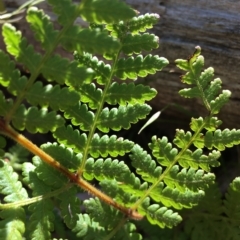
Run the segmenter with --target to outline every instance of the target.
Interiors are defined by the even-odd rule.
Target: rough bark
[[[159,93],[156,99],[152,103],[153,107],[160,109],[171,103],[177,104],[188,110],[197,116],[207,114],[200,101],[196,100],[183,99],[178,95],[178,91],[184,87],[179,78],[182,72],[175,67],[174,60],[178,58],[186,58],[192,54],[196,45],[200,45],[205,59],[205,67],[213,66],[215,70],[215,76],[221,78],[223,82],[223,88],[228,89],[233,93],[230,101],[219,116],[224,122],[224,127],[234,128],[240,128],[240,60],[240,1],[228,0],[209,1],[205,0],[194,1],[188,0],[177,1],[171,0],[164,0],[160,1],[154,0],[126,0],[130,4],[142,14],[147,12],[160,14],[161,18],[158,25],[154,28],[154,33],[160,37],[160,47],[155,53],[167,58],[170,62],[169,66],[159,73],[146,79],[153,87],[157,88]],[[31,42],[35,42],[23,18],[15,23],[15,24]],[[173,119],[182,120],[189,117],[182,112],[170,107],[165,113]],[[13,0],[15,1],[6,1],[8,7],[15,8],[25,1]],[[46,9],[47,13],[51,15],[51,13],[44,3],[40,6]],[[0,42],[0,46],[2,49],[2,42]],[[52,15],[53,22],[55,17]]]

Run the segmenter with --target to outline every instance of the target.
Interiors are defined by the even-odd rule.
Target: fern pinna
[[[35,155],[30,163],[26,161],[26,155],[19,154],[13,159],[10,151],[6,150],[6,141],[4,137],[0,138],[1,149],[0,190],[4,197],[1,207],[0,239],[112,239],[143,239],[146,233],[141,227],[141,222],[147,230],[149,223],[159,227],[155,237],[166,233],[158,230],[165,227],[171,228],[183,220],[177,210],[189,208],[204,200],[204,192],[214,181],[214,175],[209,172],[211,166],[218,166],[219,152],[214,150],[208,155],[203,154],[203,147],[220,150],[239,143],[239,131],[231,130],[221,131],[217,129],[221,122],[214,116],[228,99],[230,94],[227,90],[218,96],[221,85],[220,79],[212,80],[213,68],[202,71],[203,60],[199,48],[189,60],[179,60],[177,65],[188,73],[182,78],[185,83],[197,85],[190,89],[185,89],[180,92],[184,97],[201,97],[210,114],[206,118],[192,119],[191,126],[192,133],[178,130],[174,142],[177,148],[173,148],[166,138],[153,137],[150,147],[152,156],[132,141],[113,135],[108,135],[109,131],[118,131],[122,129],[129,129],[131,125],[146,117],[152,108],[144,102],[151,100],[157,92],[149,87],[132,82],[122,83],[125,79],[134,80],[159,71],[169,63],[165,58],[150,54],[140,55],[158,47],[158,39],[154,34],[144,33],[158,21],[159,16],[155,14],[147,14],[142,16],[121,1],[113,0],[85,0],[78,4],[74,4],[69,0],[47,0],[58,17],[59,30],[55,29],[49,17],[42,11],[34,7],[28,9],[26,18],[34,34],[37,41],[41,43],[43,54],[38,53],[16,29],[8,23],[3,26],[3,37],[8,53],[15,57],[15,62],[5,52],[0,51],[0,81],[1,85],[0,108],[0,130],[3,135],[11,138]],[[51,132],[56,142],[46,143],[39,148],[17,130],[34,134]],[[56,54],[56,49],[59,45],[69,52],[74,52],[74,57],[71,61]],[[14,62],[20,63],[29,71],[30,77],[21,75]],[[90,23],[88,28],[82,28],[74,23],[78,16]],[[136,172],[132,171],[122,159],[127,153]],[[86,200],[80,199],[79,194],[86,191],[94,196]],[[227,200],[231,199],[231,193],[239,191],[236,179]],[[226,202],[226,216],[234,213]],[[197,147],[194,151],[189,149],[191,145]],[[39,75],[43,76],[45,80],[40,80]],[[88,181],[94,180],[94,186]]]

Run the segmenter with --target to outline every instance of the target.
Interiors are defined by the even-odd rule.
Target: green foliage
[[[8,54],[0,50],[0,134],[10,137],[34,155],[31,161],[27,151],[18,146],[6,150],[6,139],[0,136],[0,192],[3,197],[0,206],[0,239],[47,239],[85,239],[215,239],[239,239],[239,213],[240,181],[238,177],[234,179],[223,199],[215,182],[215,175],[211,172],[213,167],[219,166],[220,150],[240,144],[239,130],[219,129],[221,121],[215,116],[229,99],[230,91],[221,89],[221,79],[213,79],[214,71],[212,67],[203,70],[204,62],[200,47],[196,47],[195,53],[187,60],[178,59],[175,64],[186,73],[182,77],[182,82],[191,86],[179,91],[181,97],[201,99],[208,112],[207,117],[191,118],[189,131],[178,129],[172,143],[165,137],[153,136],[148,152],[131,140],[125,139],[117,132],[123,129],[129,129],[141,119],[145,119],[152,109],[146,102],[152,100],[157,94],[156,89],[132,81],[162,70],[168,63],[167,59],[148,53],[158,48],[159,40],[154,34],[146,33],[159,19],[158,14],[148,14],[137,16],[137,12],[120,0],[85,0],[73,5],[71,0],[47,0],[56,16],[59,26],[57,31],[49,16],[34,6],[28,9],[26,18],[42,51],[38,52],[17,29],[7,22],[1,30]],[[39,148],[14,129],[25,134],[48,133],[49,140],[54,142],[46,142]],[[73,61],[54,53],[60,47],[73,54]],[[89,28],[84,28],[74,23],[78,16],[89,23]],[[15,67],[20,64],[30,73],[26,76]],[[160,115],[159,111],[145,124],[143,128],[150,124]],[[182,228],[176,235],[180,221]],[[86,196],[86,190],[92,196]]]

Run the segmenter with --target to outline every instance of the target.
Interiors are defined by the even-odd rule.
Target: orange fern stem
[[[43,161],[59,171],[69,178],[71,182],[75,183],[76,184],[86,191],[93,195],[97,197],[106,203],[112,206],[122,212],[128,217],[132,219],[139,220],[143,219],[143,216],[141,215],[136,211],[130,208],[127,208],[117,203],[110,197],[99,190],[83,179],[83,178],[76,174],[71,172],[57,161],[38,147],[25,137],[21,134],[14,130],[10,125],[5,123],[4,120],[0,120],[0,133],[11,138],[29,151],[35,155],[39,156]]]

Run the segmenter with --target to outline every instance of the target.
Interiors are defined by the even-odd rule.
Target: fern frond
[[[94,118],[94,114],[92,112],[88,111],[88,108],[86,104],[81,104],[80,102],[74,106],[71,106],[67,108],[64,112],[64,117],[67,119],[71,119],[72,124],[75,126],[80,126],[80,129],[84,131],[90,130],[91,127],[93,123]]]
[[[7,47],[7,51],[16,58],[16,60],[24,65],[30,72],[30,73],[34,73],[36,72],[42,57],[41,56],[40,54],[36,53],[32,45],[27,45],[27,42],[25,38],[22,38],[21,33],[15,30],[17,29],[11,25],[12,24],[7,23],[3,25],[3,32],[2,32],[4,39],[4,41]]]
[[[230,187],[226,196],[227,200],[225,200],[224,204],[225,206],[222,205],[222,196],[216,184],[210,186],[209,188],[205,189],[205,196],[200,200],[199,205],[195,207],[190,211],[185,213],[189,216],[186,220],[184,229],[187,234],[193,239],[199,240],[203,238],[208,239],[216,238],[220,240],[229,239],[238,239],[240,234],[239,228],[239,224],[240,220],[239,215],[238,205],[232,205],[236,200],[236,198],[239,194],[239,189],[238,185],[239,179],[236,179],[236,183],[234,180]],[[229,216],[233,214],[235,216],[233,219]]]
[[[127,152],[131,150],[133,144],[132,142],[128,140],[124,140],[121,138],[117,139],[117,136],[114,135],[110,137],[106,135],[105,135],[100,138],[98,134],[94,134],[93,138],[89,146],[89,152],[92,156],[97,158],[101,155],[102,157],[106,157],[109,155],[113,157],[115,157],[119,155],[122,156]],[[58,128],[54,133],[54,137],[57,138],[58,142],[65,144],[65,146],[70,147],[76,152],[83,152],[86,145],[87,138],[86,134],[82,134],[77,130],[73,130],[72,126],[68,125],[70,126]]]
[[[54,207],[52,201],[49,199],[43,199],[30,205],[29,209],[31,213],[30,222],[27,226],[28,233],[31,239],[38,240],[36,239],[43,240],[48,239],[52,236],[50,232],[54,229],[53,223],[54,219],[53,209]],[[51,187],[47,185],[37,177],[36,168],[33,164],[29,163],[23,163],[23,170],[24,182],[29,185],[33,192],[33,196],[36,196],[46,194],[51,191]]]
[[[121,84],[115,82],[114,81],[108,90],[106,98],[106,102],[109,104],[116,105],[114,104],[126,105],[126,103],[131,104],[135,104],[137,103],[142,104],[146,101],[148,101],[155,97],[157,93],[155,89],[148,87],[150,86],[146,86],[139,84],[140,85],[136,85],[133,83],[127,84],[125,83]]]
[[[151,183],[155,183],[158,179],[162,173],[162,167],[158,166],[157,165],[156,163],[146,151],[143,151],[143,150],[140,146],[136,144],[132,149],[131,152],[130,157],[132,161],[132,165],[136,168],[136,172],[141,175],[142,179]]]
[[[119,221],[122,217],[122,214],[114,209],[108,205],[101,202],[100,201],[98,198],[91,198],[89,199],[84,201],[84,205],[86,208],[87,213],[97,222],[101,222],[101,226],[105,227],[106,229],[110,229],[114,227]]]
[[[216,117],[211,117],[203,119],[202,117],[197,118],[199,119],[192,118],[191,121],[190,126],[193,131],[196,132],[203,127],[207,130],[210,131],[215,131],[222,123],[223,122]],[[198,147],[201,148],[203,148],[203,144],[202,147]],[[201,136],[203,136],[202,134]]]
[[[215,167],[219,166],[220,164],[217,160],[219,159],[220,155],[221,155],[219,151],[215,151],[215,150],[211,152],[207,155],[204,155],[202,150],[200,149],[198,149],[193,152],[189,150],[186,151],[179,159],[179,163],[182,167],[186,168],[191,167],[195,169],[198,169],[199,167],[208,172],[210,171],[210,166]]]
[[[30,23],[31,28],[35,34],[35,38],[42,44],[42,48],[47,51],[51,51],[54,46],[55,42],[57,39],[58,31],[54,30],[53,25],[48,16],[44,14],[43,10],[39,10],[35,7],[31,7],[28,11],[27,17],[26,18],[29,23]]]
[[[147,184],[143,184],[141,185],[140,179],[136,177],[128,171],[127,170],[122,172],[126,174],[124,174],[116,175],[116,179],[118,178],[118,182],[117,180],[110,179],[112,180],[107,180],[106,178],[100,182],[101,189],[111,197],[117,202],[131,208],[136,201],[137,201],[138,197],[142,195],[142,191],[146,190],[148,186]]]
[[[121,45],[118,39],[114,38],[107,33],[109,32],[98,30],[100,29],[82,29],[78,26],[73,26],[66,30],[66,31],[64,35],[62,36],[61,41],[62,46],[68,51],[71,52],[77,51],[78,53],[83,54],[83,52],[86,52],[98,54],[104,54],[106,53],[111,54],[115,54],[116,50],[120,49]]]
[[[177,213],[172,211],[172,210],[167,208],[163,206],[163,207],[158,204],[154,204],[150,205],[150,199],[148,198],[146,198],[143,203],[139,209],[139,212],[147,217],[148,220],[151,224],[156,225],[156,224],[162,228],[167,227],[171,228],[174,226],[175,226],[181,222],[182,220],[181,216]]]
[[[133,146],[133,142],[129,141],[130,140],[125,140],[122,138],[117,138],[116,134],[110,137],[107,135],[105,135],[100,138],[98,134],[94,134],[90,147],[90,153],[92,157],[97,158],[101,155],[101,157],[106,157],[109,155],[112,157],[117,157],[118,155],[123,156],[128,152],[130,151]]]
[[[93,70],[95,74],[94,78],[96,79],[97,83],[102,85],[108,83],[106,82],[110,80],[109,79],[111,72],[111,67],[109,64],[105,64],[103,61],[99,61],[97,57],[96,56],[92,57],[92,55],[88,53],[84,53],[83,55],[80,55],[76,53],[75,54],[74,53],[75,59],[77,59],[79,63],[80,64],[92,69]]]
[[[98,239],[103,239],[106,235],[105,229],[99,225],[99,223],[94,221],[88,214],[79,214],[79,218],[77,224],[73,229],[73,232],[76,233],[76,236],[81,239],[89,239],[87,238],[94,239],[97,235],[98,237]]]
[[[99,222],[101,223],[101,227],[104,227],[106,236],[111,234],[111,231],[113,231],[115,226],[118,226],[120,220],[121,222],[122,218],[122,214],[121,214],[107,205],[100,202],[99,199],[94,198],[96,199],[91,198],[91,199],[85,201],[84,204],[86,207],[86,209],[89,214],[94,220],[94,221]],[[118,240],[125,239],[142,239],[140,234],[136,233],[136,228],[134,224],[132,223],[128,223],[130,224],[125,224],[123,228],[121,230],[114,234],[114,239],[120,239]]]
[[[6,209],[0,212],[0,220],[1,218],[0,225],[0,239],[9,240],[16,239],[23,239],[23,235],[25,231],[25,226],[24,222],[26,221],[26,217],[25,212],[23,209],[24,208],[9,208],[11,209]]]
[[[76,88],[80,86],[84,83],[90,83],[92,80],[94,76],[94,72],[90,69],[83,66],[80,67],[76,60],[71,62],[69,60],[58,55],[54,55],[54,56],[48,58],[48,59],[44,65],[41,70],[41,72],[45,78],[49,81],[55,81],[60,84],[65,84],[73,87]]]
[[[141,77],[145,77],[149,74],[155,74],[156,72],[161,70],[169,63],[167,59],[162,57],[157,56],[157,55],[153,56],[150,54],[144,57],[141,55],[139,55],[135,58],[131,57],[127,59],[121,58],[118,62],[115,71],[115,75],[121,79],[126,80],[127,78],[131,79],[136,80],[138,76]]]
[[[132,35],[130,34],[125,37],[122,44],[122,50],[125,54],[130,55],[134,54],[132,53],[138,54],[142,52],[143,51],[150,51],[154,49],[158,48],[159,44],[159,39],[156,35],[147,33],[140,35]]]
[[[118,160],[113,160],[110,158],[104,159],[106,160],[101,159],[97,159],[95,162],[93,158],[89,158],[86,163],[85,171],[83,175],[86,179],[91,180],[95,178],[100,181],[108,179],[112,179],[116,178],[119,182],[120,181],[124,180],[124,176],[129,173],[130,173],[130,171],[128,167],[123,161],[119,162]]]
[[[140,32],[144,32],[148,29],[154,28],[153,27],[153,25],[157,23],[159,20],[160,16],[157,14],[151,13],[153,14],[146,13],[145,15],[141,15],[133,18],[128,22],[128,26],[129,30],[132,34],[136,34]]]
[[[202,69],[204,65],[204,58],[200,55],[201,49],[198,45],[195,52],[191,58],[187,60],[178,59],[175,61],[178,67],[183,70],[188,72],[182,77],[182,81],[187,84],[196,85],[196,86],[191,88],[180,90],[179,93],[184,97],[191,98],[198,97],[202,99],[205,106],[212,115],[217,114],[225,103],[228,102],[231,92],[227,90],[223,90],[221,94],[218,93],[221,89],[221,81],[219,78],[212,80],[214,73],[214,69],[211,67],[202,72]]]
[[[65,87],[64,88],[60,88],[59,84],[54,86],[49,84],[45,86],[43,86],[42,82],[36,81],[32,86],[27,93],[26,96],[27,101],[34,106],[39,105],[42,107],[51,107],[53,110],[57,110],[63,108],[65,109],[69,106],[75,105],[79,100],[80,99],[79,94],[75,91]]]
[[[95,84],[91,83],[93,84],[86,84],[82,86],[80,90],[81,96],[81,101],[84,103],[88,103],[89,108],[93,109],[97,109],[99,106],[100,102],[102,98],[102,90],[98,88],[96,88]]]
[[[35,172],[36,172],[38,178],[46,184],[46,185],[51,186],[52,189],[58,189],[64,186],[68,182],[68,178],[62,174],[61,174],[50,166],[41,160],[39,157],[35,156],[34,158],[33,156],[33,161],[36,168]]]
[[[204,187],[202,186],[208,186],[213,183],[215,179],[215,175],[211,173],[206,173],[205,174],[203,170],[196,170],[192,168],[187,169],[185,168],[180,171],[179,166],[176,165],[172,167],[172,168],[166,176],[165,176],[164,180],[165,184],[171,188],[175,188],[176,187],[179,191],[183,192],[187,189],[188,189],[195,192]]]
[[[63,193],[59,195],[58,196],[58,200],[59,198],[61,200],[60,204],[61,214],[67,227],[71,228],[71,229],[75,227],[77,223],[78,219],[78,215],[79,215],[81,211],[80,206],[80,200],[77,196],[77,190],[78,190],[75,185],[74,187],[72,187]]]
[[[126,106],[119,106],[119,108],[112,108],[109,112],[108,108],[103,109],[101,113],[98,121],[97,128],[103,132],[109,132],[110,128],[111,129],[115,131],[119,131],[122,128],[126,129],[130,128],[130,123],[135,123],[139,120],[137,119],[142,119],[146,117],[146,115],[150,113],[151,107],[146,104],[142,105],[140,104],[130,105],[130,104]]]
[[[194,192],[187,189],[183,192],[180,192],[177,188],[173,189],[167,186],[168,187],[163,187],[164,185],[160,183],[160,184],[155,187],[150,193],[149,195],[153,200],[157,202],[161,202],[164,206],[169,207],[174,207],[175,209],[190,208],[195,205],[197,205],[200,199],[204,196],[204,192],[201,190]]]
[[[63,125],[64,124],[64,120],[60,115],[56,115],[56,112],[52,111],[53,112],[47,112],[49,111],[45,108],[39,110],[37,107],[31,107],[27,109],[26,109],[24,105],[20,105],[20,106],[14,114],[13,117],[12,122],[15,128],[21,130],[27,129],[29,132],[34,133],[38,132],[45,133],[49,131],[53,131],[58,127]]]
[[[7,87],[8,86],[10,82],[14,82],[18,80],[20,77],[20,73],[16,68],[14,62],[10,60],[9,56],[7,54],[0,50],[0,66],[1,70],[0,75],[0,84],[5,87]]]
[[[4,198],[4,201],[9,203],[18,201],[23,200],[28,198],[28,195],[26,190],[22,186],[22,184],[19,180],[18,182],[18,177],[17,173],[13,172],[13,170],[11,166],[5,162],[1,160],[0,163],[0,190],[1,194],[6,195]]]
[[[217,161],[220,156],[220,152],[214,150],[208,155],[204,155],[202,149],[197,149],[194,151],[187,149],[182,153],[178,155],[178,149],[172,148],[172,144],[168,142],[167,138],[163,137],[162,139],[158,139],[155,137],[152,138],[152,143],[149,144],[149,147],[152,149],[153,155],[161,165],[165,166],[169,166],[171,163],[177,159],[180,165],[185,168],[192,167],[190,168],[198,169],[199,167],[206,171],[210,171],[210,166],[216,167],[221,164]],[[190,142],[191,134],[189,131],[186,135],[183,130],[179,130],[174,141],[177,146],[181,148],[186,148]]]
[[[0,114],[2,117],[6,116],[9,110],[13,106],[13,102],[12,99],[10,100],[5,99],[5,97],[2,91],[0,91]]]
[[[118,22],[121,20],[127,20],[135,16],[136,16],[136,12],[123,2],[118,0],[100,0],[96,1],[92,0],[84,0],[81,5],[81,11],[80,13],[83,18],[89,22],[102,23],[111,23]]]
[[[222,151],[227,147],[232,147],[235,145],[236,145],[240,144],[240,130],[232,129],[233,130],[225,129],[222,132],[222,130],[219,129],[214,132],[210,131],[206,132],[205,136],[204,137],[204,144],[207,148],[211,149],[214,147],[220,151]]]
[[[158,139],[154,136],[152,139],[152,143],[149,144],[149,146],[152,151],[153,156],[156,157],[157,160],[161,165],[166,166],[173,162],[178,153],[178,149],[177,148],[173,148],[171,143],[169,143],[167,138],[165,137],[161,138],[163,139]]]
[[[77,13],[77,6],[74,4],[72,4],[72,1],[68,0],[59,1],[57,0],[48,0],[48,3],[53,6],[52,7],[53,11],[58,15],[58,22],[63,26],[65,26],[71,24],[73,20],[73,18],[76,18],[78,14]]]
[[[76,128],[75,131],[71,125],[69,125],[65,127],[63,126],[61,127],[56,129],[56,130],[53,134],[53,136],[57,139],[59,143],[65,144],[66,147],[70,147],[71,148],[76,152],[82,152],[85,147],[86,147],[87,136],[84,132],[84,134],[80,134],[80,133]]]
[[[59,145],[56,143],[48,143],[41,145],[41,149],[43,150],[55,159],[57,159],[59,163],[63,164],[61,165],[71,170],[72,171],[77,170],[77,169],[80,165],[82,157],[82,154],[80,153],[79,152],[76,156],[74,153],[71,148],[67,148],[63,145]]]
[[[24,224],[26,216],[23,208],[17,207],[10,208],[4,209],[4,205],[0,205],[0,209],[3,209],[0,213],[0,219],[1,217],[0,226],[0,238],[8,240],[13,239],[21,239],[25,231],[25,224]],[[19,201],[24,200],[28,198],[28,194],[26,190],[22,187],[22,183],[18,179],[18,175],[14,172],[12,167],[6,162],[0,160],[0,193],[4,195],[4,202],[9,203],[13,203]]]
[[[224,200],[224,212],[230,219],[234,219],[233,224],[237,226],[236,227],[239,225],[240,221],[240,211],[239,200],[238,202],[240,195],[240,177],[238,177],[233,180],[228,189],[228,191],[225,196],[226,198],[226,200]],[[240,231],[239,232],[240,234]]]

